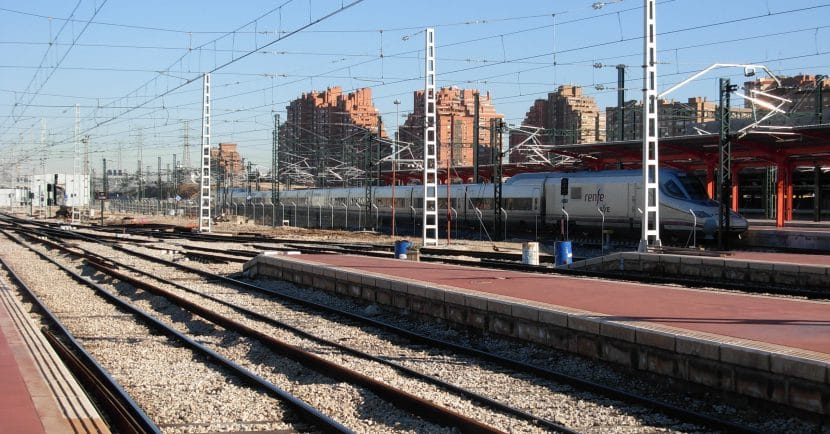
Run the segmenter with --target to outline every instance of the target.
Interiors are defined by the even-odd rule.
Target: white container
[[[538,242],[524,242],[522,252],[522,263],[529,265],[539,265],[539,246]]]

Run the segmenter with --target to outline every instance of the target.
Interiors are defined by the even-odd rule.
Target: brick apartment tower
[[[668,137],[697,134],[694,127],[699,127],[703,128],[706,123],[715,122],[717,114],[717,103],[709,101],[703,97],[690,97],[686,102],[658,99],[659,121],[659,137]],[[642,138],[642,102],[631,100],[625,103],[623,128],[624,140],[637,140]],[[619,108],[615,107],[606,107],[606,136],[609,141],[621,141]],[[737,116],[743,116],[737,109],[733,108],[732,112]]]
[[[473,166],[473,123],[475,111],[474,96],[479,90],[450,87],[437,90],[436,103],[437,141],[438,145],[437,154],[439,167],[444,169],[451,154],[453,166]],[[400,126],[399,136],[401,141],[413,144],[413,158],[419,158],[423,156],[424,110],[424,99],[423,90],[415,90],[413,97],[414,112],[409,115],[404,124]],[[489,93],[479,95],[479,125],[480,165],[490,164],[491,159],[489,126],[492,119],[503,119],[503,115],[495,112]]]
[[[237,149],[237,144],[231,143],[219,143],[217,147],[212,147],[210,151],[211,155],[211,160],[215,162],[215,166],[221,174],[224,174],[231,185],[235,185],[234,180],[244,175],[244,167],[243,160]]]
[[[369,133],[377,137],[379,114],[372,101],[372,92],[370,88],[363,88],[351,93],[344,94],[340,86],[328,88],[324,92],[311,91],[294,100],[286,107],[287,120],[280,128],[282,149],[281,156],[281,167],[286,170],[286,164],[304,167],[306,173],[310,173],[315,179],[295,177],[293,182],[320,185],[326,185],[326,169],[344,164],[360,168],[364,164],[359,150],[367,146]],[[380,137],[388,137],[383,129]]]
[[[659,137],[672,137],[698,134],[702,131],[716,132],[718,127],[714,124],[717,119],[718,104],[700,96],[688,98],[686,102],[658,99],[659,121]],[[630,100],[625,103],[624,116],[624,140],[638,140],[642,138],[642,115],[643,107],[640,101]],[[618,107],[606,107],[606,133],[608,141],[621,141],[619,127],[620,129],[619,111]],[[750,119],[752,115],[751,109],[733,106],[729,109],[733,121]]]
[[[769,94],[788,99],[793,102],[784,105],[781,109],[788,112],[791,121],[797,125],[818,124],[816,99],[818,79],[816,75],[806,74],[800,74],[792,77],[778,77],[781,82],[780,88],[772,78],[765,77],[749,82],[745,82],[744,86],[748,95],[753,96],[751,90],[759,90]],[[827,123],[830,118],[830,78],[825,78],[823,82],[821,108],[822,106],[822,123]],[[759,97],[777,105],[777,101],[763,96]],[[745,107],[750,108],[751,104],[750,100],[745,100]],[[764,107],[758,110],[765,111]]]
[[[557,91],[549,93],[547,99],[537,99],[529,109],[522,125],[541,127],[546,129],[550,132],[544,139],[542,143],[559,145],[579,143],[605,142],[605,113],[600,111],[593,97],[583,95],[581,87],[569,85],[558,86]],[[530,161],[522,151],[511,153],[510,162],[525,162]],[[511,148],[515,146],[527,138],[520,135],[512,135],[510,139]]]

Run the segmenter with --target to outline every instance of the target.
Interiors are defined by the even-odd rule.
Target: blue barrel
[[[397,240],[395,242],[394,257],[397,259],[407,259],[407,249],[411,246],[411,242],[404,240]]]
[[[557,266],[572,263],[572,248],[571,241],[556,241],[555,244],[555,263]]]

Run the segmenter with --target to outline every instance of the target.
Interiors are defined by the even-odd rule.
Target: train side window
[[[581,187],[572,187],[570,191],[570,199],[574,199],[577,200],[582,198]]]
[[[678,176],[677,178],[685,189],[686,192],[690,199],[695,200],[705,200],[709,198],[707,192],[705,188],[702,184],[699,179],[693,176]]]
[[[527,198],[509,198],[505,200],[505,209],[512,210],[527,210],[531,209],[531,199]]]
[[[667,194],[671,196],[676,198],[685,199],[685,196],[682,190],[673,180],[670,180],[664,184],[665,189]]]

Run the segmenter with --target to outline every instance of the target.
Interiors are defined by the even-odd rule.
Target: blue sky
[[[616,105],[616,64],[627,64],[627,99],[641,99],[642,0],[606,1],[600,9],[591,1],[391,1],[365,0],[295,34],[287,35],[351,3],[347,0],[314,0],[267,2],[76,0],[15,2],[4,0],[0,4],[0,142],[4,161],[23,159],[22,171],[39,170],[39,154],[48,154],[47,171],[72,170],[75,104],[80,104],[81,130],[90,137],[91,166],[100,170],[101,158],[108,158],[108,168],[120,168],[135,171],[138,147],[142,143],[144,165],[155,171],[158,155],[164,167],[182,154],[183,121],[190,120],[191,163],[198,162],[201,72],[213,70],[213,142],[237,142],[242,155],[267,170],[270,166],[272,112],[283,113],[288,102],[305,92],[340,85],[345,91],[372,86],[374,101],[387,125],[395,125],[397,98],[401,116],[412,110],[413,91],[423,86],[423,27],[436,27],[438,85],[474,88],[490,92],[497,110],[518,125],[533,102],[563,84],[578,84],[603,107]],[[777,74],[830,73],[830,3],[816,0],[658,0],[659,89],[664,89],[713,63],[764,63]],[[700,95],[716,101],[718,77],[728,76],[742,84],[742,69],[715,71],[670,95],[677,100]],[[47,131],[45,152],[40,147],[42,119]]]

